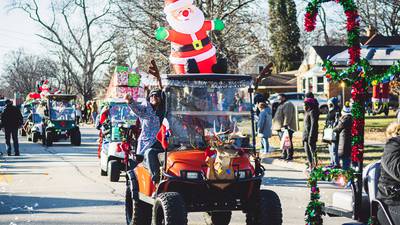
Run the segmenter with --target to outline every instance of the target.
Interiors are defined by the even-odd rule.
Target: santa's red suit
[[[184,74],[185,72],[184,67],[188,59],[195,59],[199,67],[200,73],[212,73],[212,67],[216,62],[216,49],[212,44],[208,36],[207,31],[213,30],[213,21],[205,21],[203,27],[199,31],[192,35],[180,33],[173,30],[169,30],[167,40],[171,41],[171,50],[170,61],[173,66],[175,70],[178,74]]]

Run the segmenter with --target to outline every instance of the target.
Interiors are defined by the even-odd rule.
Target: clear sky
[[[3,67],[4,59],[4,54],[5,54],[13,50],[17,50],[19,48],[24,48],[27,52],[40,54],[44,53],[44,48],[40,45],[41,39],[34,34],[39,32],[40,30],[23,12],[18,10],[9,12],[6,8],[8,0],[0,0],[0,71]]]

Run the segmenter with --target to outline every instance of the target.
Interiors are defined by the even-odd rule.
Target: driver
[[[164,102],[162,98],[162,91],[159,89],[155,89],[150,92],[148,99],[141,104],[137,102],[133,101],[132,95],[127,94],[125,97],[130,108],[131,108],[135,115],[139,117],[141,125],[141,133],[138,140],[137,154],[144,156],[145,163],[146,163],[150,171],[152,179],[154,183],[158,184],[160,179],[160,164],[158,160],[158,154],[164,151],[162,146],[160,142],[156,139],[157,134],[160,128],[162,121],[164,117]]]

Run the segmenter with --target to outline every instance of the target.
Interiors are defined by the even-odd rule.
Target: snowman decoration
[[[167,40],[171,42],[171,48],[170,61],[174,69],[177,74],[194,73],[212,73],[217,72],[218,69],[216,55],[216,49],[212,44],[207,32],[213,30],[220,31],[224,29],[224,24],[220,19],[209,20],[205,20],[205,16],[201,10],[193,4],[193,0],[165,0],[165,5],[164,12],[166,15],[166,20],[172,29],[168,29],[164,27],[159,27],[156,31],[155,35],[157,40]]]

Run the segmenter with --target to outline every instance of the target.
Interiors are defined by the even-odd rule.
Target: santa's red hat
[[[164,14],[165,13],[167,14],[174,10],[178,9],[187,5],[191,5],[193,4],[193,0],[165,0]]]

